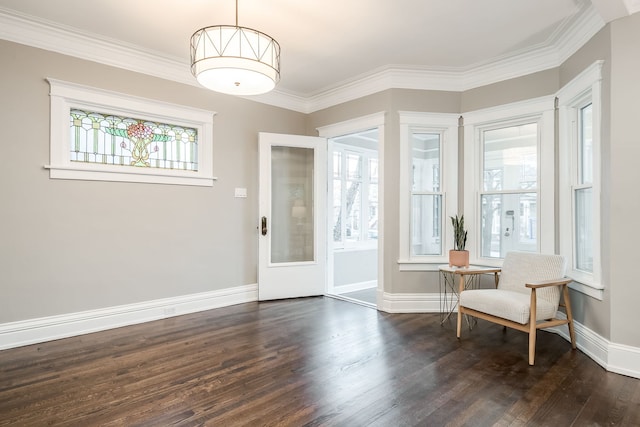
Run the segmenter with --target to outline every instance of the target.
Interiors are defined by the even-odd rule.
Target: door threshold
[[[377,305],[369,302],[367,302],[360,300],[336,294],[325,294],[326,297],[328,297],[353,303],[361,305],[367,307],[375,309],[377,309]]]

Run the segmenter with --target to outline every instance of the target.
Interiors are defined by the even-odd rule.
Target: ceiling
[[[262,102],[288,104],[294,109],[308,111],[384,88],[399,87],[425,89],[435,86],[444,90],[462,90],[558,65],[611,20],[640,10],[639,0],[316,0],[238,0],[238,24],[265,32],[281,44],[281,81],[271,96],[263,96]],[[235,1],[229,0],[0,0],[0,38],[60,52],[187,83],[196,84],[189,72],[189,40],[193,32],[205,26],[235,23]]]

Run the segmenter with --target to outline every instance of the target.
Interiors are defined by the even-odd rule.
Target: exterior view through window
[[[412,169],[411,204],[411,256],[432,255],[442,255],[441,228],[442,197],[440,177],[441,149],[441,143],[442,137],[441,133],[413,131],[411,135]]]
[[[576,250],[575,259],[575,265],[576,269],[591,273],[593,272],[593,132],[592,128],[593,118],[593,108],[591,103],[580,108],[578,117],[579,125],[578,153],[579,157],[578,172],[578,182],[574,189],[575,199],[575,246]]]
[[[376,241],[378,236],[378,164],[377,151],[362,146],[341,142],[347,141],[347,137],[334,139],[332,155],[333,193],[333,209],[332,234],[335,248],[353,247],[367,245],[367,242]]]
[[[538,123],[526,123],[517,125],[486,130],[482,131],[483,157],[483,184],[480,199],[482,216],[481,221],[481,257],[502,258],[508,251],[537,251],[538,226],[537,221],[538,199]]]

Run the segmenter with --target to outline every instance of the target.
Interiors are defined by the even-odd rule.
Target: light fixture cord
[[[238,0],[236,0],[236,27],[238,27]]]

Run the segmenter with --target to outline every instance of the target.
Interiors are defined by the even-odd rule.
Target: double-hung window
[[[602,61],[598,61],[584,71],[561,89],[558,93],[560,140],[560,251],[570,261],[568,274],[576,281],[570,286],[594,297],[602,299],[603,286],[601,282],[600,259],[600,90]]]
[[[465,138],[465,222],[469,231],[469,247],[472,259],[482,264],[498,264],[508,251],[544,252],[554,253],[554,153],[553,98],[543,98],[464,114]]]
[[[442,210],[443,192],[440,178],[441,160],[441,150],[442,132],[422,131],[418,129],[413,129],[410,136],[412,153],[411,184],[411,232],[410,255],[413,257],[417,256],[440,255],[442,251],[441,237],[442,233]]]
[[[448,216],[457,215],[457,173],[458,115],[411,112],[400,112],[401,175],[400,212],[400,263],[403,270],[435,268],[435,264],[446,262],[447,249],[451,249],[453,240],[446,227],[449,223]]]
[[[480,191],[481,230],[480,239],[480,257],[485,258],[503,258],[506,252],[513,250],[537,252],[537,208],[539,196],[538,191],[538,124],[536,118],[526,119],[521,123],[501,124],[480,131],[480,143],[482,147],[482,187]]]

